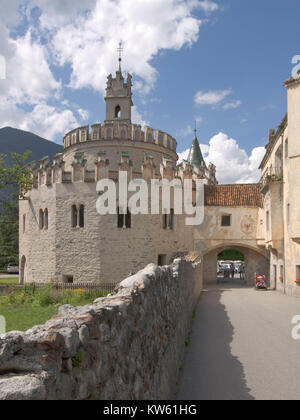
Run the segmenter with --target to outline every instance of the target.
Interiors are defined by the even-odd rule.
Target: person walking
[[[232,263],[230,267],[230,270],[232,279],[234,279],[235,273],[235,267],[233,263]]]

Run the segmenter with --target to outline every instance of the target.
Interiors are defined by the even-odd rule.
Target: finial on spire
[[[195,119],[195,128],[194,133],[195,131],[195,137],[197,137],[197,122]]]
[[[121,40],[119,43],[119,46],[117,50],[119,54],[119,70],[121,73],[121,67],[122,57],[122,53],[124,49],[123,47],[123,43]]]

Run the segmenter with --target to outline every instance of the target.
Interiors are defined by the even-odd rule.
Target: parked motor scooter
[[[266,276],[262,275],[257,275],[255,278],[255,289],[258,290],[267,290],[267,281]]]

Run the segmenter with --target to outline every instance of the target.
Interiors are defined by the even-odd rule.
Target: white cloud
[[[188,158],[189,153],[190,149],[188,149],[180,153],[178,153],[178,164],[182,162],[183,160],[187,160]]]
[[[195,120],[197,124],[201,124],[204,120],[205,119],[201,116],[197,116],[196,118],[195,116]]]
[[[152,63],[152,59],[160,51],[166,49],[180,50],[184,45],[190,45],[197,41],[201,20],[191,14],[199,7],[200,2],[192,0],[164,0],[162,5],[162,0],[97,0],[89,13],[77,15],[77,19],[68,20],[68,24],[53,29],[52,51],[60,65],[71,64],[72,70],[70,85],[74,88],[91,87],[99,91],[104,90],[107,74],[116,70],[117,58],[116,50],[119,40],[123,40],[125,48],[124,61],[124,67],[144,81],[139,88],[150,88],[156,82],[157,72]],[[43,9],[45,21],[48,11]]]
[[[132,109],[132,121],[134,124],[138,124],[142,126],[142,127],[149,126],[150,123],[144,119],[140,113],[138,111],[136,106],[133,106]]]
[[[20,0],[1,0],[0,4],[0,8],[1,24],[14,25],[19,22],[21,16],[17,11],[21,9]]]
[[[46,104],[40,104],[36,105],[31,113],[26,115],[23,121],[20,125],[21,129],[34,132],[46,138],[51,139],[55,138],[57,135],[68,132],[79,124],[72,111],[67,109],[60,112],[54,107],[50,106]]]
[[[208,0],[204,0],[199,3],[200,7],[207,13],[213,12],[218,10],[219,9],[219,5],[216,3],[212,1]]]
[[[247,183],[258,182],[261,175],[260,170],[258,169],[265,152],[265,148],[261,147],[253,149],[249,157],[246,151],[240,148],[236,140],[228,137],[225,133],[219,133],[210,140],[210,146],[209,153],[206,160],[213,163],[217,166],[217,178],[223,183]]]
[[[193,134],[193,130],[191,126],[192,125],[187,125],[186,127],[177,131],[176,136],[179,137],[186,137]]]
[[[217,166],[217,178],[219,182],[223,184],[240,183],[254,183],[258,182],[261,176],[261,172],[258,168],[262,160],[265,153],[265,147],[260,147],[254,148],[249,156],[245,150],[241,149],[239,145],[235,139],[229,138],[225,133],[220,133],[211,139],[209,145],[201,145],[201,149],[207,164],[211,162]],[[179,153],[180,162],[183,159],[187,159],[189,150]]]
[[[57,136],[61,136],[65,133],[73,128],[78,126],[79,122],[72,111],[68,109],[59,109],[42,102],[32,107],[30,111],[25,111],[15,104],[12,100],[0,98],[0,108],[3,110],[0,119],[0,127],[9,126],[36,133],[42,137],[52,140]]]
[[[76,110],[78,111],[77,112],[80,117],[81,120],[83,121],[87,121],[89,117],[89,112],[86,110],[80,108]]]
[[[71,68],[69,86],[74,89],[92,88],[103,93],[105,88],[107,75],[115,70],[117,65],[117,54],[116,50],[119,40],[123,40],[125,48],[124,61],[124,68],[135,75],[135,90],[145,94],[149,93],[157,78],[157,71],[153,64],[153,57],[167,49],[178,50],[185,46],[189,46],[197,41],[201,24],[205,21],[195,16],[194,12],[200,9],[205,12],[212,12],[218,10],[218,4],[208,0],[110,0],[25,0],[0,0],[0,54],[4,56],[7,64],[7,80],[0,80],[0,102],[8,104],[7,108],[0,114],[0,126],[9,124],[17,127],[31,129],[41,134],[46,130],[49,138],[62,133],[70,124],[88,120],[89,115],[76,104],[70,104],[64,99],[62,82],[54,77],[50,63],[63,67],[68,64]],[[26,25],[22,30],[23,35],[13,37],[9,31],[22,22]],[[143,125],[148,124],[134,107],[133,120]],[[39,8],[40,13],[37,24],[37,15],[31,13],[34,8]],[[56,127],[51,128],[51,121]]]
[[[227,110],[230,109],[235,109],[241,106],[242,105],[242,101],[238,100],[236,100],[231,102],[230,102],[223,105],[223,109]]]
[[[56,81],[47,62],[47,54],[45,48],[40,44],[32,39],[32,34],[29,31],[25,36],[13,40],[7,38],[6,60],[7,74],[6,78],[0,85],[0,95],[12,98],[18,103],[24,103],[33,104],[46,99],[52,96],[58,97],[61,87],[60,82]]]
[[[232,92],[229,88],[228,90],[212,90],[207,92],[199,91],[195,94],[194,100],[195,104],[200,105],[216,105],[223,101],[226,97],[230,95]]]

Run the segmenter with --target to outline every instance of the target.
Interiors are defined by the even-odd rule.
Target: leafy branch
[[[33,180],[32,175],[30,170],[25,167],[25,163],[32,152],[27,151],[22,155],[15,153],[11,153],[12,165],[7,165],[6,160],[7,156],[2,154],[0,157],[0,190],[8,186],[12,187],[18,191],[21,198],[24,198],[27,192],[32,188],[33,184]]]

